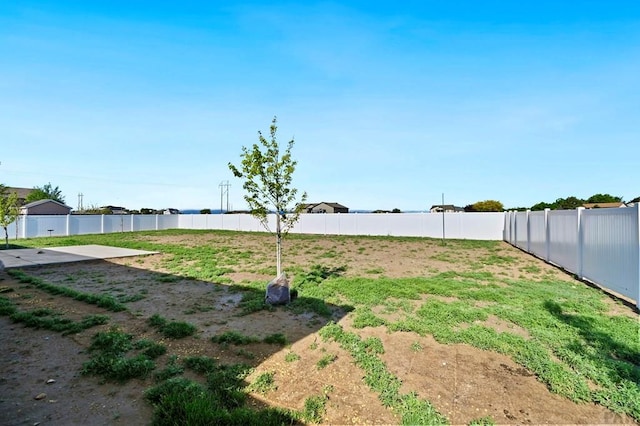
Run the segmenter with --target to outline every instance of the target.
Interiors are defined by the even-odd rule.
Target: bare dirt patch
[[[89,359],[87,349],[93,334],[115,325],[139,338],[146,337],[166,344],[170,352],[158,361],[164,363],[168,355],[207,355],[225,363],[243,362],[256,367],[248,382],[264,371],[273,371],[277,388],[265,394],[252,394],[252,406],[272,405],[301,410],[308,396],[327,394],[328,398],[323,424],[399,424],[399,415],[382,406],[378,396],[362,381],[363,373],[354,363],[349,353],[334,343],[323,342],[316,333],[329,320],[312,313],[296,314],[283,308],[238,316],[243,292],[235,283],[261,280],[266,283],[275,273],[272,256],[273,242],[270,236],[204,234],[196,236],[147,236],[150,241],[198,246],[204,243],[215,247],[231,243],[239,253],[222,283],[193,280],[167,274],[168,254],[46,266],[25,270],[30,275],[87,293],[119,295],[124,299],[138,296],[138,300],[127,302],[128,311],[115,313],[61,296],[53,296],[1,273],[0,285],[10,290],[1,295],[11,298],[22,310],[48,306],[74,318],[97,313],[109,315],[111,323],[68,336],[41,330],[32,330],[0,316],[0,396],[0,425],[55,424],[61,425],[150,424],[152,411],[142,396],[154,379],[132,380],[125,384],[104,383],[93,377],[80,375],[81,365]],[[386,352],[381,356],[390,371],[403,381],[403,392],[416,392],[433,403],[455,425],[490,415],[499,424],[595,424],[634,423],[632,419],[591,404],[576,404],[549,392],[534,375],[505,356],[464,345],[440,345],[431,338],[403,332],[388,333],[385,328],[352,329],[349,316],[337,310],[333,319],[363,337],[380,337]],[[285,262],[293,271],[319,264],[335,267],[349,265],[346,276],[399,278],[429,276],[448,271],[491,273],[499,279],[538,279],[573,280],[570,276],[501,242],[494,249],[472,248],[454,251],[434,240],[410,239],[394,241],[373,238],[360,240],[315,237],[312,245],[301,239],[286,241]],[[172,320],[188,321],[198,327],[197,336],[179,340],[165,339],[145,321],[155,313]],[[284,333],[291,344],[285,346],[257,343],[244,346],[213,344],[210,338],[229,330],[260,338],[275,333]],[[526,337],[526,332],[494,317],[483,324]],[[321,358],[330,353],[336,358],[322,369],[317,366]],[[44,399],[33,399],[40,393],[47,393]]]

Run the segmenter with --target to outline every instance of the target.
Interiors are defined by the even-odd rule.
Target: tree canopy
[[[306,192],[302,193],[298,200],[298,190],[292,187],[292,179],[297,163],[292,157],[291,150],[294,144],[294,140],[290,139],[283,153],[277,139],[277,117],[274,117],[270,126],[270,139],[265,138],[260,130],[258,133],[259,144],[255,144],[250,148],[242,146],[241,162],[238,167],[229,162],[228,166],[235,177],[243,179],[244,198],[248,205],[252,215],[260,220],[265,229],[272,233],[268,220],[268,213],[273,210],[276,215],[277,275],[281,274],[281,237],[298,221],[300,213],[304,210],[307,196]]]
[[[569,210],[577,208],[589,203],[599,203],[622,202],[622,197],[618,196],[613,196],[609,194],[605,194],[597,193],[586,199],[582,199],[574,196],[570,196],[565,198],[557,198],[553,203],[545,202],[539,202],[531,207],[532,211],[548,209],[554,210],[557,209]]]
[[[504,207],[502,203],[496,200],[486,200],[482,201],[479,201],[470,206],[469,211],[480,212],[500,212],[504,211]],[[465,211],[467,208],[465,206]]]
[[[50,182],[41,187],[34,187],[32,191],[28,195],[25,200],[26,203],[30,203],[36,201],[45,199],[49,199],[57,201],[64,204],[65,203],[64,198],[61,191],[57,185],[54,189]]]

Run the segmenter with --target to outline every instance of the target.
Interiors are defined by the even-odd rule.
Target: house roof
[[[43,200],[38,200],[24,205],[22,208],[25,209],[48,203],[53,203],[67,208],[71,210],[73,208],[55,200],[49,199],[41,199]]]
[[[10,187],[6,187],[8,193],[12,193],[15,192],[20,199],[26,199],[27,197],[33,190],[32,188],[28,188]]]
[[[455,206],[451,204],[447,205],[432,205],[431,209],[430,210],[438,209],[442,209],[446,211],[448,210],[457,211],[464,211],[464,208],[462,207]]]
[[[321,202],[319,203],[315,203],[307,204],[306,207],[307,209],[313,208],[321,204],[327,205],[331,207],[338,208],[347,208],[347,207],[336,202]]]
[[[597,208],[617,208],[626,206],[625,203],[621,202],[608,202],[604,203],[587,203],[583,204],[583,207],[588,209]]]

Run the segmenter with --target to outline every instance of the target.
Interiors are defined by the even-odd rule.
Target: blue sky
[[[230,181],[229,202],[233,209],[245,209],[241,181],[233,177],[226,163],[239,163],[241,147],[257,143],[257,130],[267,133],[273,115],[279,117],[278,139],[283,143],[294,137],[293,155],[298,161],[293,186],[307,192],[310,202],[335,201],[354,209],[424,210],[442,201],[462,206],[486,199],[500,200],[508,209],[574,195],[583,198],[606,192],[628,200],[640,195],[640,1],[352,1],[316,2],[112,1],[18,0],[0,2],[0,183],[15,187],[58,186],[70,206],[77,207],[80,192],[85,206],[119,205],[133,209],[172,207],[182,209],[220,208],[220,182]]]

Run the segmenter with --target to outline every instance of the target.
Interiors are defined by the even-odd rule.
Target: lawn
[[[275,241],[271,235],[260,233],[172,230],[19,240],[24,247],[100,244],[161,252],[155,255],[6,271],[0,284],[0,313],[13,322],[21,339],[40,328],[54,331],[59,344],[77,345],[83,350],[77,365],[69,365],[86,381],[97,380],[95,389],[110,397],[126,399],[120,389],[139,389],[148,411],[142,423],[187,424],[393,423],[398,424],[620,423],[640,422],[640,325],[634,308],[502,242],[411,238],[289,235],[285,241],[283,265],[300,297],[287,306],[271,307],[263,304],[265,284],[275,275]],[[127,413],[121,408],[109,421],[127,421]],[[0,401],[0,410],[9,410],[7,402],[19,394]],[[82,397],[66,394],[68,400]]]

